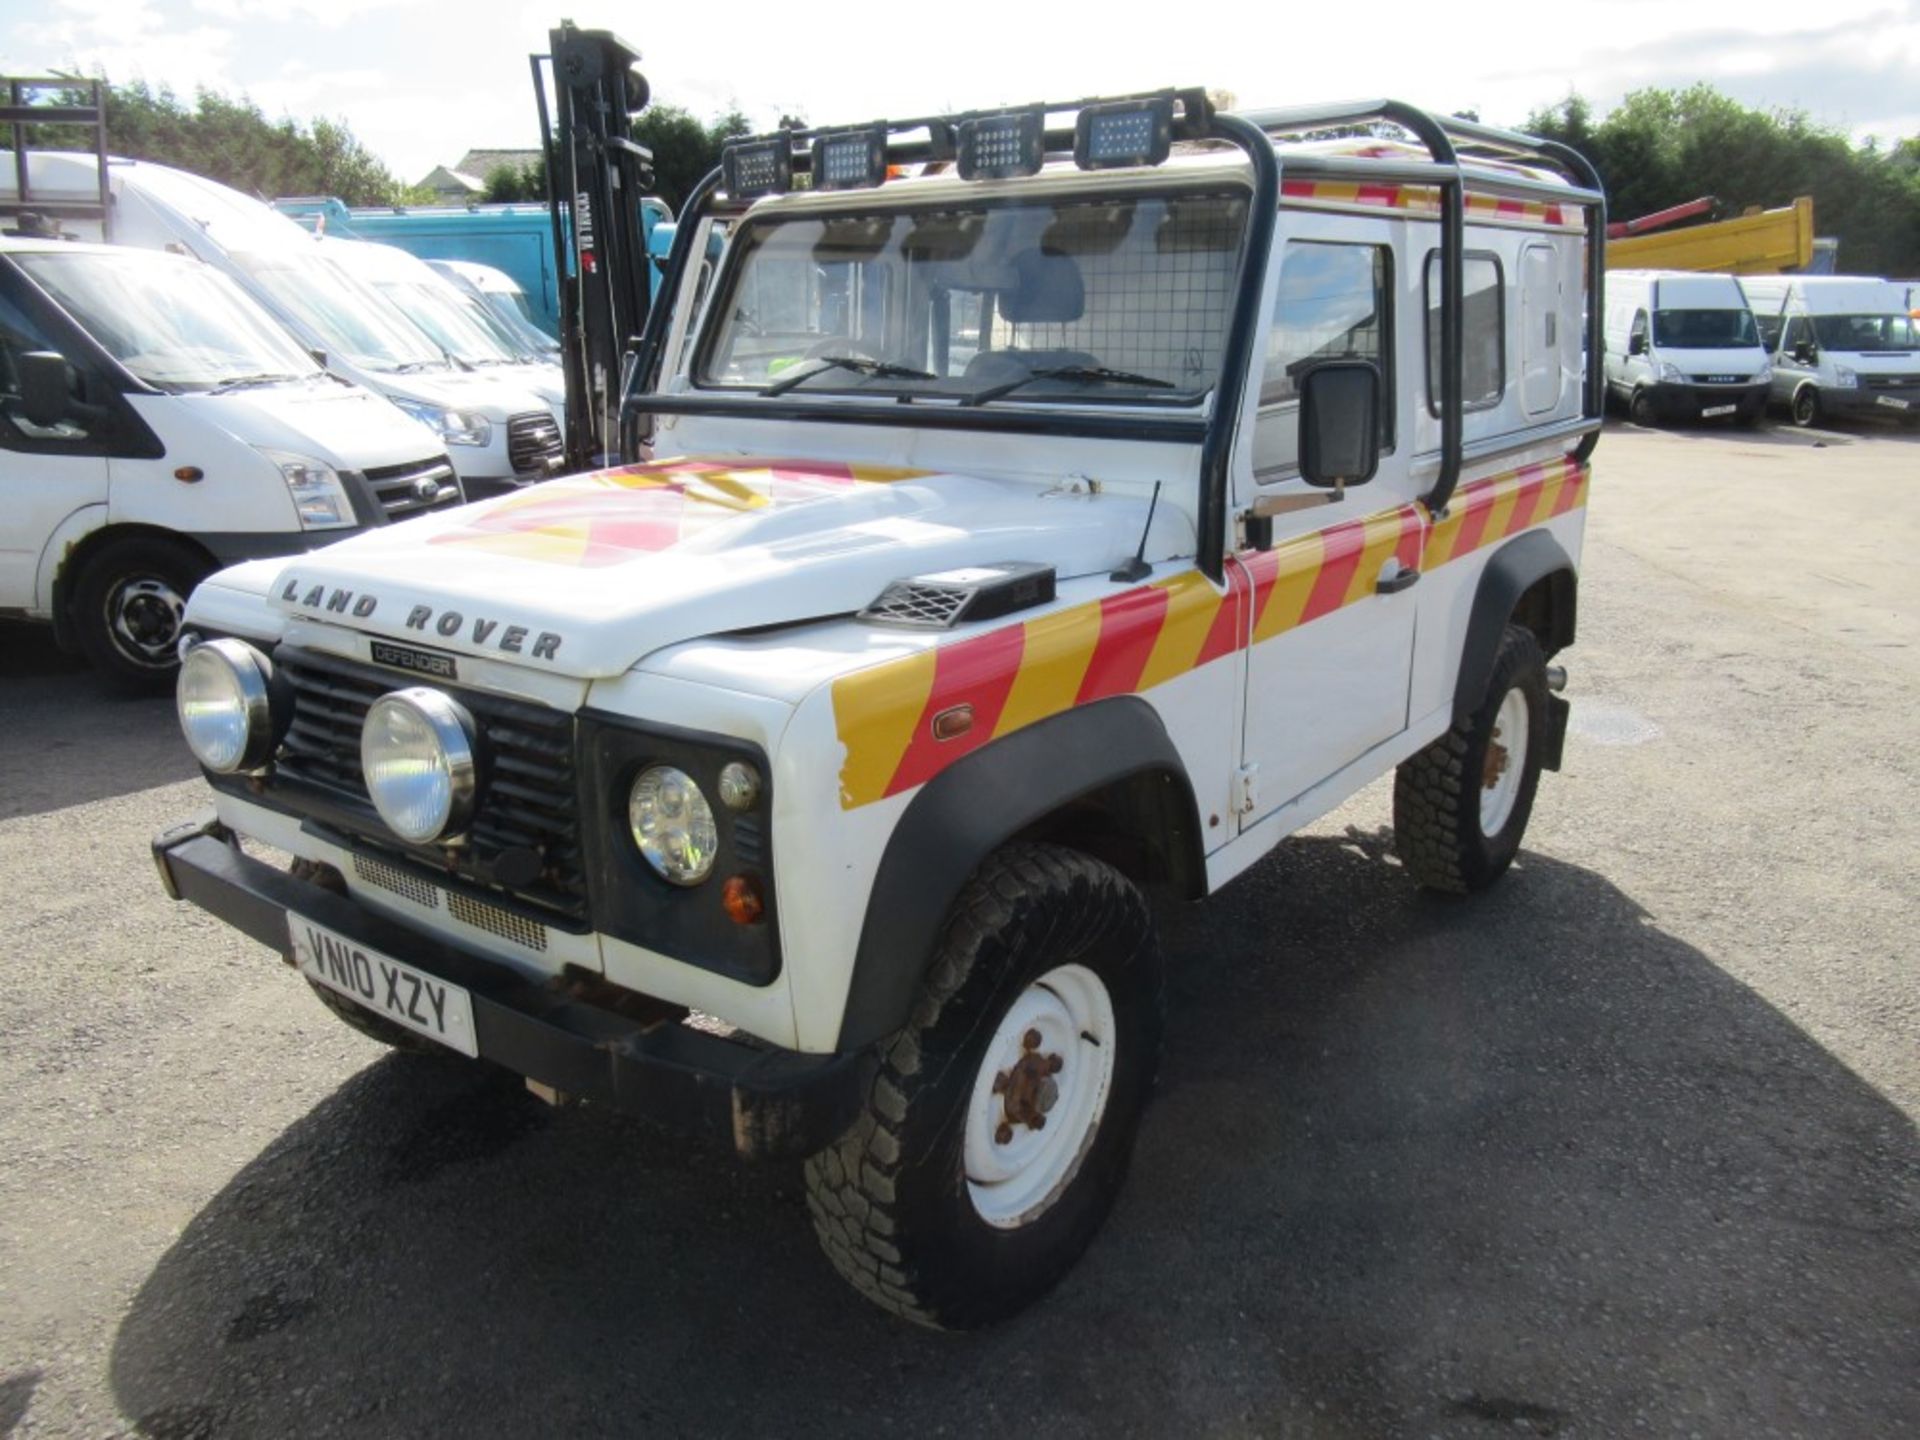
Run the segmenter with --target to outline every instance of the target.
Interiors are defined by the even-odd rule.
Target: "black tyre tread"
[[[1055,927],[1078,929],[1080,924],[1112,925],[1127,917],[1147,921],[1142,930],[1152,945],[1151,923],[1142,894],[1112,867],[1079,852],[1055,846],[1022,843],[997,851],[968,882],[945,922],[935,955],[907,1025],[885,1046],[868,1104],[859,1119],[835,1144],[807,1159],[804,1169],[808,1206],[823,1249],[836,1270],[863,1295],[894,1315],[936,1329],[968,1328],[980,1320],[930,1294],[897,1243],[896,1178],[906,1158],[902,1130],[915,1099],[939,1081],[945,1071],[928,1065],[921,1041],[942,1026],[977,966],[996,963],[1031,946],[1046,952]],[[1078,903],[1070,907],[1035,905],[1036,898],[1066,895]],[[1160,1035],[1157,1028],[1148,1073],[1157,1073]],[[994,1018],[988,1014],[960,1018],[975,1027]]]
[[[1402,864],[1417,883],[1426,888],[1451,894],[1468,895],[1475,887],[1466,869],[1467,846],[1479,843],[1478,791],[1467,772],[1467,758],[1481,714],[1478,710],[1396,768],[1393,798],[1395,847]],[[1491,674],[1490,692],[1504,694],[1510,672],[1545,666],[1537,638],[1523,626],[1507,626]]]
[[[340,1020],[354,1030],[397,1051],[425,1056],[448,1057],[454,1054],[444,1046],[371,1012],[364,1007],[329,988],[309,979],[307,983],[317,997]]]

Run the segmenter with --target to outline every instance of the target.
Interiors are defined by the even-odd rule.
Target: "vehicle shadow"
[[[0,621],[0,820],[57,810],[192,778],[200,772],[178,731],[170,695],[128,696],[115,691],[80,659],[59,650],[48,627]]]
[[[1824,423],[1805,428],[1794,426],[1783,417],[1770,415],[1762,424],[1748,427],[1711,421],[1666,422],[1654,427],[1641,427],[1621,418],[1609,418],[1606,430],[1630,433],[1641,429],[1688,441],[1711,441],[1786,448],[1837,448],[1870,439],[1920,445],[1920,426],[1892,420],[1884,421],[1868,418],[1844,424]]]
[[[1915,1433],[1919,1143],[1912,1123],[1800,1029],[1590,870],[1527,853],[1501,888],[1469,903],[1418,896],[1372,835],[1297,840],[1212,903],[1169,918],[1171,1026],[1162,1093],[1145,1126],[1132,1179],[1104,1234],[1058,1292],[1027,1315],[983,1335],[935,1336],[882,1316],[840,1285],[812,1245],[794,1166],[747,1169],[602,1111],[545,1109],[499,1077],[396,1056],[368,1066],[275,1140],[197,1215],[132,1300],[111,1354],[112,1393],[140,1433],[155,1436],[406,1434],[1178,1434],[1421,1435],[1679,1433]]]

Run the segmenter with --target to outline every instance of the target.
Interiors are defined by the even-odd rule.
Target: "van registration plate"
[[[1909,402],[1903,398],[1883,395],[1874,397],[1877,404],[1903,411],[1909,408]]]
[[[375,1014],[471,1057],[478,1057],[470,992],[362,945],[292,912],[287,912],[293,951],[298,969],[309,978],[364,1006]]]
[[[1704,407],[1701,412],[1703,418],[1711,418],[1734,413],[1738,408],[1735,403]]]

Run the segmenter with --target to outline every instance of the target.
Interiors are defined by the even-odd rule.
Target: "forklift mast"
[[[569,472],[637,459],[637,439],[621,433],[620,401],[626,369],[633,364],[650,306],[649,264],[639,202],[653,181],[652,152],[631,140],[631,120],[649,103],[649,84],[636,68],[640,52],[609,31],[580,29],[567,19],[549,33],[550,55],[529,57],[539,109],[559,301],[561,353],[566,385],[565,459]],[[551,65],[552,112],[542,62]]]

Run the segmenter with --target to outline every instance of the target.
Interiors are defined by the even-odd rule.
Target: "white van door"
[[[9,282],[0,278],[0,610],[43,611],[51,597],[35,593],[47,542],[68,518],[88,506],[105,506],[110,482],[105,447],[82,423],[67,421],[52,428],[37,426],[23,413],[17,357],[30,352],[60,351],[44,330],[22,308]]]
[[[1523,409],[1528,416],[1549,413],[1557,407],[1561,392],[1562,368],[1560,325],[1560,298],[1554,251],[1546,244],[1529,244],[1520,252],[1519,279],[1521,310],[1521,392]]]

